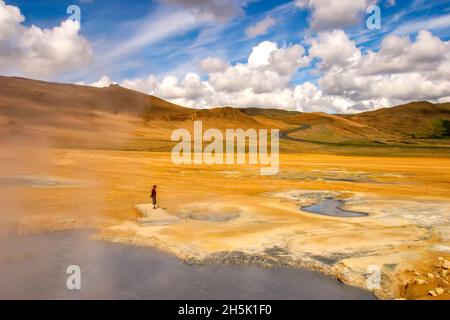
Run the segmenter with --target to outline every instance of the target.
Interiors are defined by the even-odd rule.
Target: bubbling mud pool
[[[64,231],[38,235],[10,236],[0,241],[0,299],[231,299],[235,300],[244,299],[375,299],[372,294],[343,284],[336,280],[306,269],[266,269],[254,266],[220,265],[190,265],[182,263],[179,259],[151,248],[135,247],[101,241],[91,240],[94,231]],[[66,285],[67,276],[66,271],[69,265],[78,265],[81,269],[81,290],[67,290]]]
[[[182,216],[185,218],[198,221],[213,222],[225,222],[239,218],[241,213],[241,208],[236,206],[219,204],[217,203],[194,203],[186,206],[181,212]]]

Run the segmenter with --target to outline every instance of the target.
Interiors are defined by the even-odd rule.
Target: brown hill
[[[207,110],[199,110],[182,107],[153,96],[126,89],[117,85],[112,85],[106,88],[99,88],[69,84],[51,83],[21,78],[0,76],[0,142],[23,143],[44,143],[51,146],[153,150],[165,150],[169,148],[172,131],[177,128],[192,129],[194,120],[202,120],[205,128],[212,127],[221,129],[237,127],[242,128],[263,127],[258,121],[238,109],[230,108],[219,108]]]
[[[390,108],[385,108],[374,111],[366,112],[348,117],[354,121],[371,126],[383,131],[399,135],[405,138],[427,139],[432,138],[442,138],[446,136],[450,136],[450,132],[448,128],[448,123],[450,123],[450,103],[435,104],[424,101],[422,102],[413,102],[408,104]]]
[[[104,88],[98,88],[68,84],[49,83],[45,82],[13,77],[0,77],[0,131],[3,141],[20,137],[22,142],[38,139],[52,145],[76,145],[96,147],[107,147],[122,145],[133,136],[133,132],[147,120],[189,113],[193,110],[173,104],[161,99],[114,85]]]
[[[312,142],[333,145],[366,145],[371,146],[387,145],[404,146],[449,145],[450,129],[450,103],[436,104],[428,102],[414,102],[409,104],[352,115],[333,115],[319,112],[305,113],[280,110],[250,109],[245,112],[259,118],[270,118],[291,126],[285,131],[284,138],[299,142]]]
[[[53,114],[42,114],[40,108],[46,109],[53,108],[53,112],[76,113],[92,111],[110,113],[115,115],[122,114],[138,116],[146,116],[147,113],[157,114],[178,113],[182,113],[191,110],[173,104],[159,98],[123,88],[117,85],[112,85],[106,88],[99,88],[69,84],[49,83],[46,82],[12,77],[4,77],[0,76],[0,87],[2,114],[14,116],[19,116],[24,119],[31,116],[34,120],[44,117],[47,118]]]

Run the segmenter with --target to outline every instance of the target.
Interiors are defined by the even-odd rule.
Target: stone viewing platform
[[[156,226],[177,224],[182,222],[183,220],[178,217],[174,215],[169,214],[165,209],[161,208],[153,209],[153,205],[149,203],[147,204],[139,204],[135,206],[137,213],[137,221],[139,225],[144,226],[149,226],[153,225]]]

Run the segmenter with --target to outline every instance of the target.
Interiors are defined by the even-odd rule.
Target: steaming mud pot
[[[90,240],[91,231],[74,231],[70,232],[57,232],[31,236],[10,237],[1,242],[0,279],[0,299],[72,299],[76,298],[95,299],[375,299],[372,295],[363,291],[350,287],[316,272],[283,268],[278,270],[255,267],[209,265],[189,265],[181,263],[179,259],[150,248],[141,248]],[[81,269],[81,290],[67,290],[66,285],[66,268],[70,265],[78,265]]]
[[[189,219],[200,221],[220,222],[224,222],[236,219],[239,217],[242,210],[238,207],[228,205],[207,203],[197,203],[186,206],[181,212],[184,212],[183,216]]]

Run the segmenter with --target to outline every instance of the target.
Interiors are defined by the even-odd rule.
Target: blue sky
[[[355,17],[327,17],[326,5],[320,4],[331,0],[279,0],[269,1],[247,0],[239,1],[231,0],[219,1],[191,0],[187,1],[175,0],[133,0],[129,1],[107,0],[6,0],[5,4],[19,9],[25,20],[19,23],[26,28],[37,27],[45,31],[60,26],[69,16],[66,12],[68,5],[77,4],[81,10],[81,22],[73,41],[84,40],[90,58],[71,66],[70,60],[65,68],[61,65],[55,68],[55,72],[37,72],[32,68],[2,68],[0,72],[7,75],[19,75],[54,81],[93,84],[101,78],[121,84],[128,80],[128,86],[135,89],[161,95],[165,98],[192,106],[207,107],[227,102],[242,106],[257,106],[272,93],[281,99],[284,89],[290,89],[292,97],[297,85],[312,84],[318,93],[313,97],[308,87],[298,89],[309,93],[314,102],[302,100],[302,104],[311,104],[305,107],[292,106],[293,109],[318,109],[322,106],[325,111],[338,112],[343,108],[375,108],[384,104],[400,102],[406,93],[396,93],[389,97],[366,96],[352,92],[351,88],[342,87],[342,94],[334,90],[335,85],[324,84],[332,75],[333,66],[327,63],[324,52],[326,45],[325,34],[339,31],[347,37],[343,40],[352,42],[366,61],[358,61],[359,66],[369,64],[369,52],[378,52],[385,38],[390,36],[409,37],[412,46],[417,39],[419,32],[426,31],[445,45],[450,38],[450,1],[392,0],[374,1],[356,0],[366,4],[358,9],[351,7],[346,11],[336,10],[336,15],[346,16],[350,10],[355,10]],[[301,63],[286,77],[280,76],[279,82],[266,92],[257,88],[246,88],[255,97],[248,98],[227,86],[216,86],[208,81],[212,73],[201,69],[199,64],[204,58],[213,57],[219,59],[232,68],[238,64],[246,66],[253,49],[265,41],[276,44],[278,49],[301,46],[309,58],[308,64]],[[203,82],[203,91],[215,96],[210,99],[202,99],[197,93],[181,94],[188,89],[180,84],[189,73],[197,74]],[[375,1],[381,10],[381,30],[369,30],[366,26],[367,14],[364,9]],[[424,78],[424,84],[439,77],[424,73],[434,71],[426,69],[425,62],[423,67],[413,71]],[[450,96],[445,85],[441,92],[422,98],[439,101]],[[162,89],[164,78],[169,76],[176,78],[178,82],[166,80],[177,88],[171,91]],[[444,51],[432,61],[441,60],[440,64],[432,64],[444,70],[447,57]],[[261,25],[256,34],[249,36],[249,29],[267,19],[269,27]],[[157,84],[142,86],[136,84],[138,80],[147,81],[149,76],[154,77]],[[311,55],[311,47],[316,38],[317,55]],[[387,64],[388,52],[384,56],[374,57]],[[380,74],[371,74],[374,78],[368,80],[381,82]],[[74,59],[81,60],[82,51],[78,50]],[[229,75],[240,75],[238,71],[229,70]],[[276,107],[277,99],[269,103],[270,107]],[[232,92],[226,98],[222,92]],[[221,9],[219,2],[228,4]],[[325,13],[325,20],[319,17],[321,13]],[[397,73],[389,73],[391,80]],[[318,102],[317,94],[324,101]],[[363,72],[359,70],[357,74],[362,77]],[[271,53],[276,51],[266,46]],[[338,39],[335,32],[332,39]],[[398,73],[404,76],[405,70]],[[411,74],[411,80],[417,75]]]

